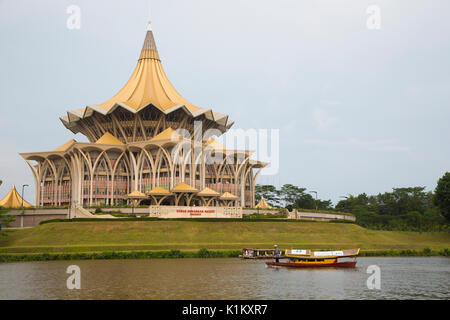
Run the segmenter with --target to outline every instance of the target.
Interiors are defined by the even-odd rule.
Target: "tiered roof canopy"
[[[66,116],[60,118],[64,125],[70,130],[75,131],[76,122],[84,118],[91,117],[94,111],[104,115],[110,114],[116,109],[120,107],[133,113],[136,113],[148,107],[152,107],[156,108],[165,114],[169,114],[180,109],[190,116],[195,118],[203,115],[209,120],[216,122],[220,130],[224,132],[230,128],[234,122],[229,120],[227,115],[215,112],[210,109],[201,108],[191,103],[181,96],[168,79],[163,69],[151,28],[148,28],[139,59],[136,67],[130,78],[123,88],[115,95],[105,102],[95,105],[88,105],[84,108],[68,111]]]
[[[115,104],[123,104],[135,110],[138,110],[151,104],[161,110],[166,111],[174,107],[184,105],[190,113],[194,113],[202,109],[192,104],[182,97],[173,86],[168,79],[162,67],[152,31],[148,30],[145,38],[143,47],[136,68],[128,81],[122,89],[113,97],[105,102],[97,106],[108,111],[114,108]]]

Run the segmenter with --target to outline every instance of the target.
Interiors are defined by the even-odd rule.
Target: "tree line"
[[[350,195],[341,200],[334,206],[330,200],[315,199],[315,192],[308,191],[304,188],[286,184],[279,189],[271,185],[258,185],[255,189],[255,196],[258,202],[262,196],[273,206],[290,210],[295,209],[327,210],[351,213],[356,216],[356,223],[364,227],[374,229],[424,231],[449,231],[450,211],[450,174],[448,171],[438,182],[434,192],[427,192],[424,187],[393,188],[391,192],[380,193],[376,195],[368,195],[364,193],[357,195]]]
[[[282,208],[287,208],[288,210],[297,209],[308,209],[329,210],[333,210],[332,200],[326,200],[316,199],[307,189],[295,186],[291,184],[285,184],[278,190],[275,186],[269,185],[255,185],[255,198],[258,202],[263,197],[271,206]]]

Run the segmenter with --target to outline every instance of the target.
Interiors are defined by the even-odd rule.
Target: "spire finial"
[[[146,59],[152,59],[159,60],[159,57],[152,30],[151,23],[150,4],[150,0],[148,1],[149,7],[149,18],[147,26],[147,30],[146,35],[141,53],[139,60]]]
[[[147,31],[152,31],[151,22],[151,2],[152,1],[148,0],[148,18]]]

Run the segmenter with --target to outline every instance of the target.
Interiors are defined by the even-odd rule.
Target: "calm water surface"
[[[298,269],[268,268],[263,261],[251,261],[235,259],[209,259],[127,260],[32,262],[0,264],[0,299],[194,299],[358,299],[450,299],[450,259],[433,257],[419,258],[359,258],[357,268],[353,269]],[[81,269],[81,290],[67,290],[66,281],[69,276],[66,272],[68,265],[78,265]],[[365,282],[369,276],[366,272],[368,265],[378,265],[381,269],[381,290],[369,290]]]

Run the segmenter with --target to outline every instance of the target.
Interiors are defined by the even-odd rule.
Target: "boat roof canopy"
[[[359,253],[360,249],[358,248],[359,249],[328,251],[322,251],[300,250],[286,250],[286,254],[284,254],[288,257],[309,258],[337,258],[350,257],[357,256]]]

